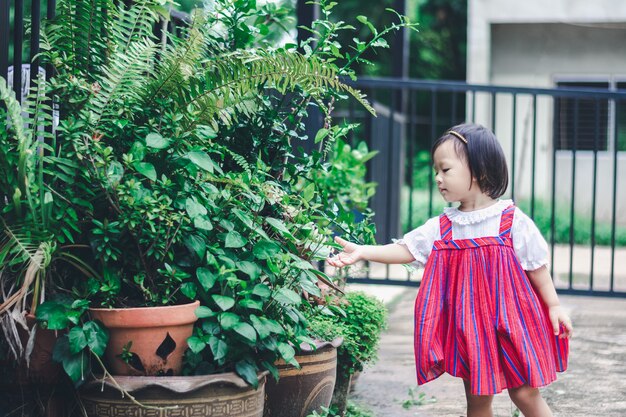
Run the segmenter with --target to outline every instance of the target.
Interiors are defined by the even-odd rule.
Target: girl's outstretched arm
[[[345,240],[339,237],[335,237],[335,242],[342,246],[343,250],[338,254],[327,259],[327,262],[332,266],[337,267],[341,267],[353,264],[358,261],[363,260],[391,264],[407,264],[416,260],[408,249],[403,245],[396,244],[380,245],[359,245]]]
[[[562,309],[552,280],[549,271],[545,265],[533,271],[526,271],[531,282],[543,301],[549,307],[549,315],[555,335],[559,335],[559,324],[563,324],[565,331],[560,334],[560,338],[569,337],[572,333],[573,329],[570,318]]]

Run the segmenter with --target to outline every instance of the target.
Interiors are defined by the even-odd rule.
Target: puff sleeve
[[[415,259],[412,265],[418,268],[420,268],[424,266],[431,252],[435,240],[439,239],[440,232],[439,229],[439,217],[435,217],[430,219],[423,225],[405,234],[402,239],[395,240],[394,243],[406,246]]]
[[[548,260],[549,254],[548,244],[533,221],[527,215],[517,208],[516,208],[514,221],[512,227],[511,234],[515,253],[523,269],[529,271],[535,270],[545,265],[549,264]]]

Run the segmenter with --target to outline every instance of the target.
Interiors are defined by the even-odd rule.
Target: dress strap
[[[440,215],[440,230],[441,240],[452,240],[452,223],[448,217],[444,214]]]
[[[512,204],[503,211],[501,215],[501,219],[499,231],[499,236],[502,238],[508,238],[510,235],[515,209],[515,205]]]

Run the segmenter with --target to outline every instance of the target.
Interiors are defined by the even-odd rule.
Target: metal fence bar
[[[594,283],[595,249],[595,235],[596,203],[597,181],[597,158],[599,139],[599,134],[600,128],[599,124],[600,114],[600,104],[599,100],[595,100],[595,127],[593,155],[592,195],[591,234],[590,272],[590,278],[589,289],[593,290]]]
[[[577,162],[576,160],[578,136],[578,129],[575,129],[573,138],[572,159],[572,178],[571,189],[570,212],[569,243],[570,246],[569,251],[569,272],[568,276],[569,284],[569,289],[573,289],[573,266],[574,250],[575,234],[574,236],[575,228],[575,202],[576,168]],[[574,110],[574,120],[578,120],[579,114],[579,99],[575,97],[574,102],[575,103]]]
[[[1,77],[8,81],[7,79],[9,62],[9,41],[10,37],[9,24],[10,7],[9,0],[0,0],[0,77]]]
[[[516,162],[517,157],[516,152],[516,132],[517,122],[516,124],[517,116],[517,94],[513,92],[512,97],[513,102],[512,105],[512,124],[511,122],[512,130],[511,135],[512,143],[511,150],[512,148],[511,159],[511,197],[515,202],[515,184]]]
[[[430,139],[432,144],[437,134],[437,93],[435,89],[431,89],[431,132]],[[434,183],[433,169],[429,169],[429,206],[428,216],[432,218],[433,212],[433,188],[432,184]]]
[[[616,229],[617,205],[617,191],[618,169],[618,148],[617,144],[618,126],[618,117],[614,117],[613,130],[615,137],[613,148],[613,188],[612,193],[613,197],[612,201],[611,242],[610,282],[609,289],[612,293],[614,290],[615,266]],[[613,105],[616,115],[619,108],[620,102],[617,100],[613,100]]]
[[[13,51],[13,89],[18,100],[21,100],[22,68],[22,49],[24,30],[24,6],[22,0],[15,0],[14,13]]]
[[[415,162],[414,159],[416,151],[415,147],[416,121],[416,92],[409,92],[408,113],[409,117],[407,137],[408,139],[408,156],[407,154],[408,162],[407,178],[409,187],[408,216],[408,228],[413,229],[413,203],[414,181],[414,166]]]
[[[558,118],[553,116],[552,129],[553,145],[551,151],[551,205],[550,228],[550,259],[554,260],[550,264],[550,272],[554,281],[555,247],[556,240],[555,231],[556,227],[555,223],[556,205],[556,162],[557,164],[556,155],[556,147],[553,142],[556,140],[558,129]],[[556,105],[553,105],[555,112],[556,114]]]
[[[496,92],[494,91],[492,92],[491,93],[491,129],[495,134],[496,130],[496,109],[497,101]]]
[[[535,219],[535,201],[536,169],[536,148],[537,126],[537,95],[533,94],[532,98],[533,108],[532,130],[531,155],[531,189],[530,196],[531,198],[530,215],[531,218]]]
[[[33,86],[38,77],[39,71],[39,59],[37,56],[39,52],[39,45],[41,22],[41,0],[31,0],[31,18],[30,41],[30,59],[29,61],[31,66],[30,75],[30,85]]]

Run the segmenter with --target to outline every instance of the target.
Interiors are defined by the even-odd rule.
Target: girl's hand
[[[343,251],[334,256],[327,258],[328,264],[338,268],[353,264],[360,260],[364,259],[363,256],[363,246],[353,243],[347,241],[337,236],[334,239],[336,243],[342,246]]]
[[[564,312],[560,306],[554,306],[549,308],[549,316],[554,332],[554,334],[559,336],[559,338],[568,338],[572,335],[573,329],[571,321],[568,315]],[[564,330],[560,333],[560,325],[562,325]]]

